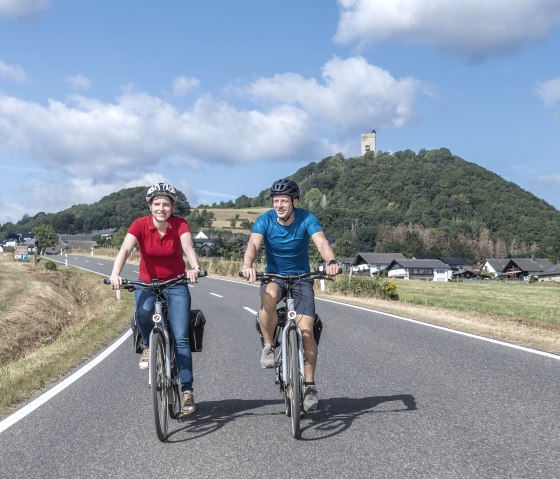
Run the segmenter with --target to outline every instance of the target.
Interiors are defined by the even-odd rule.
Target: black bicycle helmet
[[[153,198],[157,196],[168,196],[175,204],[177,197],[177,193],[174,187],[168,184],[163,183],[159,183],[153,185],[148,188],[146,195],[146,200],[149,204]]]
[[[271,188],[270,195],[272,197],[279,195],[286,195],[291,197],[292,199],[297,198],[299,199],[300,194],[300,190],[298,184],[294,181],[288,178],[284,178],[274,182]]]

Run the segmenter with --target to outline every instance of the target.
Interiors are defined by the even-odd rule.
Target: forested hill
[[[112,228],[128,227],[134,219],[149,214],[145,196],[147,188],[143,186],[121,190],[104,197],[99,201],[90,205],[80,204],[57,213],[39,213],[32,217],[26,216],[14,225],[9,224],[3,225],[0,231],[21,233],[30,232],[33,228],[45,224],[52,226],[57,233],[72,234]],[[191,208],[183,193],[178,190],[178,200],[174,214],[186,216],[190,213]]]
[[[350,243],[355,250],[370,251],[399,251],[407,253],[430,253],[449,256],[461,255],[474,259],[517,256],[534,254],[557,261],[560,256],[560,212],[548,204],[518,186],[479,166],[455,156],[447,149],[404,151],[344,159],[341,155],[326,158],[318,163],[312,162],[290,176],[299,183],[302,190],[302,206],[312,210],[319,218],[331,240],[343,240]],[[230,206],[241,207],[270,205],[267,188],[256,198],[240,197]]]

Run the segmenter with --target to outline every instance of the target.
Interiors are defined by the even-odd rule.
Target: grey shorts
[[[309,279],[302,279],[292,288],[292,293],[295,303],[295,311],[299,314],[315,317],[315,306],[313,284],[313,280]],[[286,291],[286,285],[283,281],[275,279],[271,282],[277,285],[281,290],[282,299]],[[261,298],[265,291],[267,282],[261,282],[260,290]]]

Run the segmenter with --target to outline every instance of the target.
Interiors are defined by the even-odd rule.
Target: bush
[[[347,279],[343,277],[339,277],[336,281],[327,283],[327,291],[344,295],[360,297],[376,297],[384,299],[398,300],[399,298],[396,282],[379,276],[372,277],[358,276],[352,276]]]
[[[44,265],[44,269],[50,271],[55,271],[57,270],[57,266],[55,262],[51,261],[47,261]]]

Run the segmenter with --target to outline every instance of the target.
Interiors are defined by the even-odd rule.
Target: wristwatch
[[[337,265],[338,263],[336,259],[332,259],[326,264],[329,265]]]

